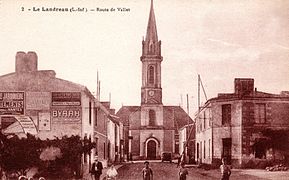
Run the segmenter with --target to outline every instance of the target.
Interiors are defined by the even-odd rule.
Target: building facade
[[[19,135],[27,133],[33,134],[42,139],[59,137],[60,138],[65,135],[69,136],[74,135],[93,137],[93,122],[95,118],[95,114],[92,112],[95,107],[95,99],[88,89],[84,86],[68,81],[56,77],[56,73],[52,70],[37,70],[38,56],[33,52],[23,53],[25,52],[17,52],[16,57],[16,64],[14,73],[7,74],[0,77],[1,87],[0,86],[1,104],[1,128],[4,133],[8,133],[13,132]]]
[[[191,124],[185,125],[185,126],[180,128],[179,131],[179,154],[185,156],[183,159],[185,160],[185,163],[194,163],[195,161],[195,124],[193,123]]]
[[[192,123],[192,119],[187,115],[183,109],[178,106],[164,106],[162,102],[161,71],[161,63],[163,59],[161,52],[161,43],[158,39],[155,16],[153,6],[153,1],[151,5],[148,23],[146,36],[142,43],[142,55],[140,59],[142,63],[142,75],[141,98],[141,106],[125,106],[121,107],[117,114],[125,126],[127,138],[125,138],[127,151],[127,156],[133,159],[159,159],[164,151],[165,152],[178,153],[178,129],[188,123]]]
[[[201,163],[219,165],[223,157],[235,167],[254,167],[275,161],[288,161],[289,154],[287,150],[289,146],[289,97],[288,92],[282,92],[279,94],[271,94],[258,91],[254,86],[254,79],[238,78],[235,81],[235,93],[220,94],[215,98],[209,99],[196,115],[196,153],[195,160]]]
[[[121,133],[120,126],[121,123],[117,122],[110,109],[97,100],[85,86],[61,79],[56,77],[55,71],[51,70],[38,70],[38,58],[36,52],[17,52],[16,57],[15,72],[0,76],[0,125],[2,133],[7,134],[15,134],[21,137],[25,137],[27,132],[41,139],[47,139],[61,138],[65,136],[79,135],[82,139],[86,139],[96,143],[96,147],[92,151],[92,153],[83,156],[83,173],[87,172],[90,165],[93,161],[94,154],[98,154],[100,159],[105,165],[107,161],[115,161],[115,153],[120,151],[115,149],[120,147],[120,135],[116,133]],[[114,143],[113,146],[114,148],[109,151],[109,144],[111,135],[113,130]]]

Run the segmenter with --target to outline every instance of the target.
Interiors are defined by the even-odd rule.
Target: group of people
[[[101,175],[102,175],[103,166],[101,162],[98,160],[98,156],[95,156],[94,163],[93,163],[91,168],[90,171],[91,174],[95,180],[99,180]],[[105,179],[108,180],[116,180],[116,175],[117,177],[118,173],[116,169],[113,164],[109,164],[109,167],[107,171],[106,172]]]
[[[150,162],[146,161],[144,162],[145,166],[142,170],[142,172],[143,180],[153,180],[153,172],[151,168],[149,167],[149,163]],[[186,180],[186,176],[188,175],[188,171],[185,167],[184,165],[186,164],[182,163],[181,162],[179,173],[179,179],[182,180]]]
[[[99,180],[102,173],[103,167],[102,163],[99,161],[97,156],[95,157],[95,161],[92,165],[90,172],[94,177],[95,180]],[[231,173],[230,167],[227,165],[225,159],[222,159],[222,165],[220,166],[221,174],[221,180],[229,180]],[[143,180],[153,180],[153,170],[149,167],[149,163],[150,162],[146,161],[144,162],[145,166],[142,170],[142,174]],[[179,180],[186,180],[188,174],[189,174],[184,162],[180,159],[179,161],[178,159],[178,163],[177,167],[181,166],[180,167],[178,174],[179,176]],[[108,169],[105,176],[105,179],[110,180],[116,180],[116,175],[117,177],[118,173],[115,167],[111,164]]]
[[[222,165],[220,166],[221,174],[221,180],[229,180],[231,173],[230,167],[226,164],[226,160],[224,159],[222,159]],[[187,168],[186,169],[184,161],[180,160],[183,158],[179,158],[178,160],[177,167],[181,166],[180,167],[178,174],[179,176],[179,180],[186,180],[188,173],[189,175]],[[152,169],[149,166],[149,162],[147,161],[144,162],[145,166],[142,171],[143,179],[144,180],[153,180],[153,173]]]

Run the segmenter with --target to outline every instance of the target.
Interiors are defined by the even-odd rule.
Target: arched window
[[[149,126],[154,126],[155,124],[156,115],[154,110],[149,110]]]
[[[148,80],[150,84],[154,84],[154,67],[153,66],[149,66],[148,79]]]

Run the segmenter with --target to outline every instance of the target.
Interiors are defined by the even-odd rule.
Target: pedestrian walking
[[[108,169],[106,173],[106,180],[116,180],[116,175],[117,177],[118,173],[116,169],[113,164],[111,164]]]
[[[144,162],[145,166],[142,170],[143,180],[153,180],[153,172],[151,168],[149,167],[149,163],[150,162],[146,161]]]
[[[229,180],[229,178],[231,174],[231,172],[230,168],[227,164],[225,159],[223,157],[222,161],[222,165],[220,166],[221,174],[221,180]]]
[[[188,171],[185,167],[185,163],[181,163],[181,166],[179,172],[179,180],[186,180],[186,176],[188,175]]]
[[[181,162],[181,156],[182,155],[178,154],[177,161],[177,168],[180,166]]]
[[[94,179],[96,180],[99,180],[102,173],[103,166],[101,162],[98,160],[98,156],[95,156],[94,160],[94,164],[93,162],[90,172],[93,177],[94,175]]]

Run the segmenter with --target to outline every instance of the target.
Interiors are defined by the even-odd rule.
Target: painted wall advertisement
[[[79,92],[52,92],[52,102],[51,113],[52,123],[80,123],[81,121],[81,93]]]
[[[24,115],[24,92],[0,92],[0,115]]]
[[[81,119],[81,108],[79,107],[53,107],[51,111],[51,116],[53,120],[53,123],[57,122],[58,123],[80,123]]]
[[[31,110],[49,110],[51,101],[51,96],[50,92],[26,92],[26,109]]]
[[[50,112],[39,112],[39,131],[50,131],[51,129],[51,125]]]
[[[79,92],[52,92],[52,106],[80,106],[81,104],[81,93]]]
[[[14,116],[21,125],[21,126],[23,129],[25,133],[33,134],[33,135],[37,134],[37,129],[35,124],[32,119],[28,116]]]

